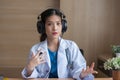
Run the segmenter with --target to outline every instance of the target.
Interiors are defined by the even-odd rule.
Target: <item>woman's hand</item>
[[[88,65],[86,69],[83,69],[80,75],[80,78],[83,78],[89,74],[97,74],[98,72],[94,70],[95,63],[93,62],[90,67]]]
[[[27,65],[26,68],[28,75],[31,75],[32,72],[36,66],[45,62],[46,62],[45,58],[46,54],[47,53],[42,51],[42,52],[41,54],[41,50],[37,52],[37,54],[32,53],[32,56]]]

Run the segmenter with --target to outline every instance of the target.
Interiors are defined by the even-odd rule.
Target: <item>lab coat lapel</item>
[[[58,74],[59,78],[63,78],[67,77],[67,71],[68,73],[67,69],[66,64],[67,66],[67,61],[65,49],[69,48],[68,47],[64,39],[60,39],[60,45],[58,51]]]

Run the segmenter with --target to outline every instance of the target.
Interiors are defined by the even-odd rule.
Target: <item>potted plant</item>
[[[120,57],[115,57],[108,59],[104,64],[104,69],[107,70],[112,70],[112,74],[113,80],[120,80]]]
[[[117,56],[115,57],[120,57],[120,45],[112,45],[112,52]]]

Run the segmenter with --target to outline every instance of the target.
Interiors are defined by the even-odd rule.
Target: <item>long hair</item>
[[[57,9],[55,9],[51,8],[46,10],[40,14],[41,18],[41,20],[44,25],[43,28],[44,26],[44,31],[42,32],[45,32],[41,34],[40,38],[40,42],[44,41],[47,37],[45,30],[45,25],[46,21],[48,18],[49,17],[53,15],[56,15],[60,17],[62,21],[62,17],[64,17],[62,12],[61,12]]]

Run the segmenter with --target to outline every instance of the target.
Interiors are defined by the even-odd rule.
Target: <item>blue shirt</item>
[[[57,50],[56,52],[52,52],[49,48],[48,50],[49,54],[51,63],[51,68],[49,76],[49,78],[58,78],[57,67]]]

